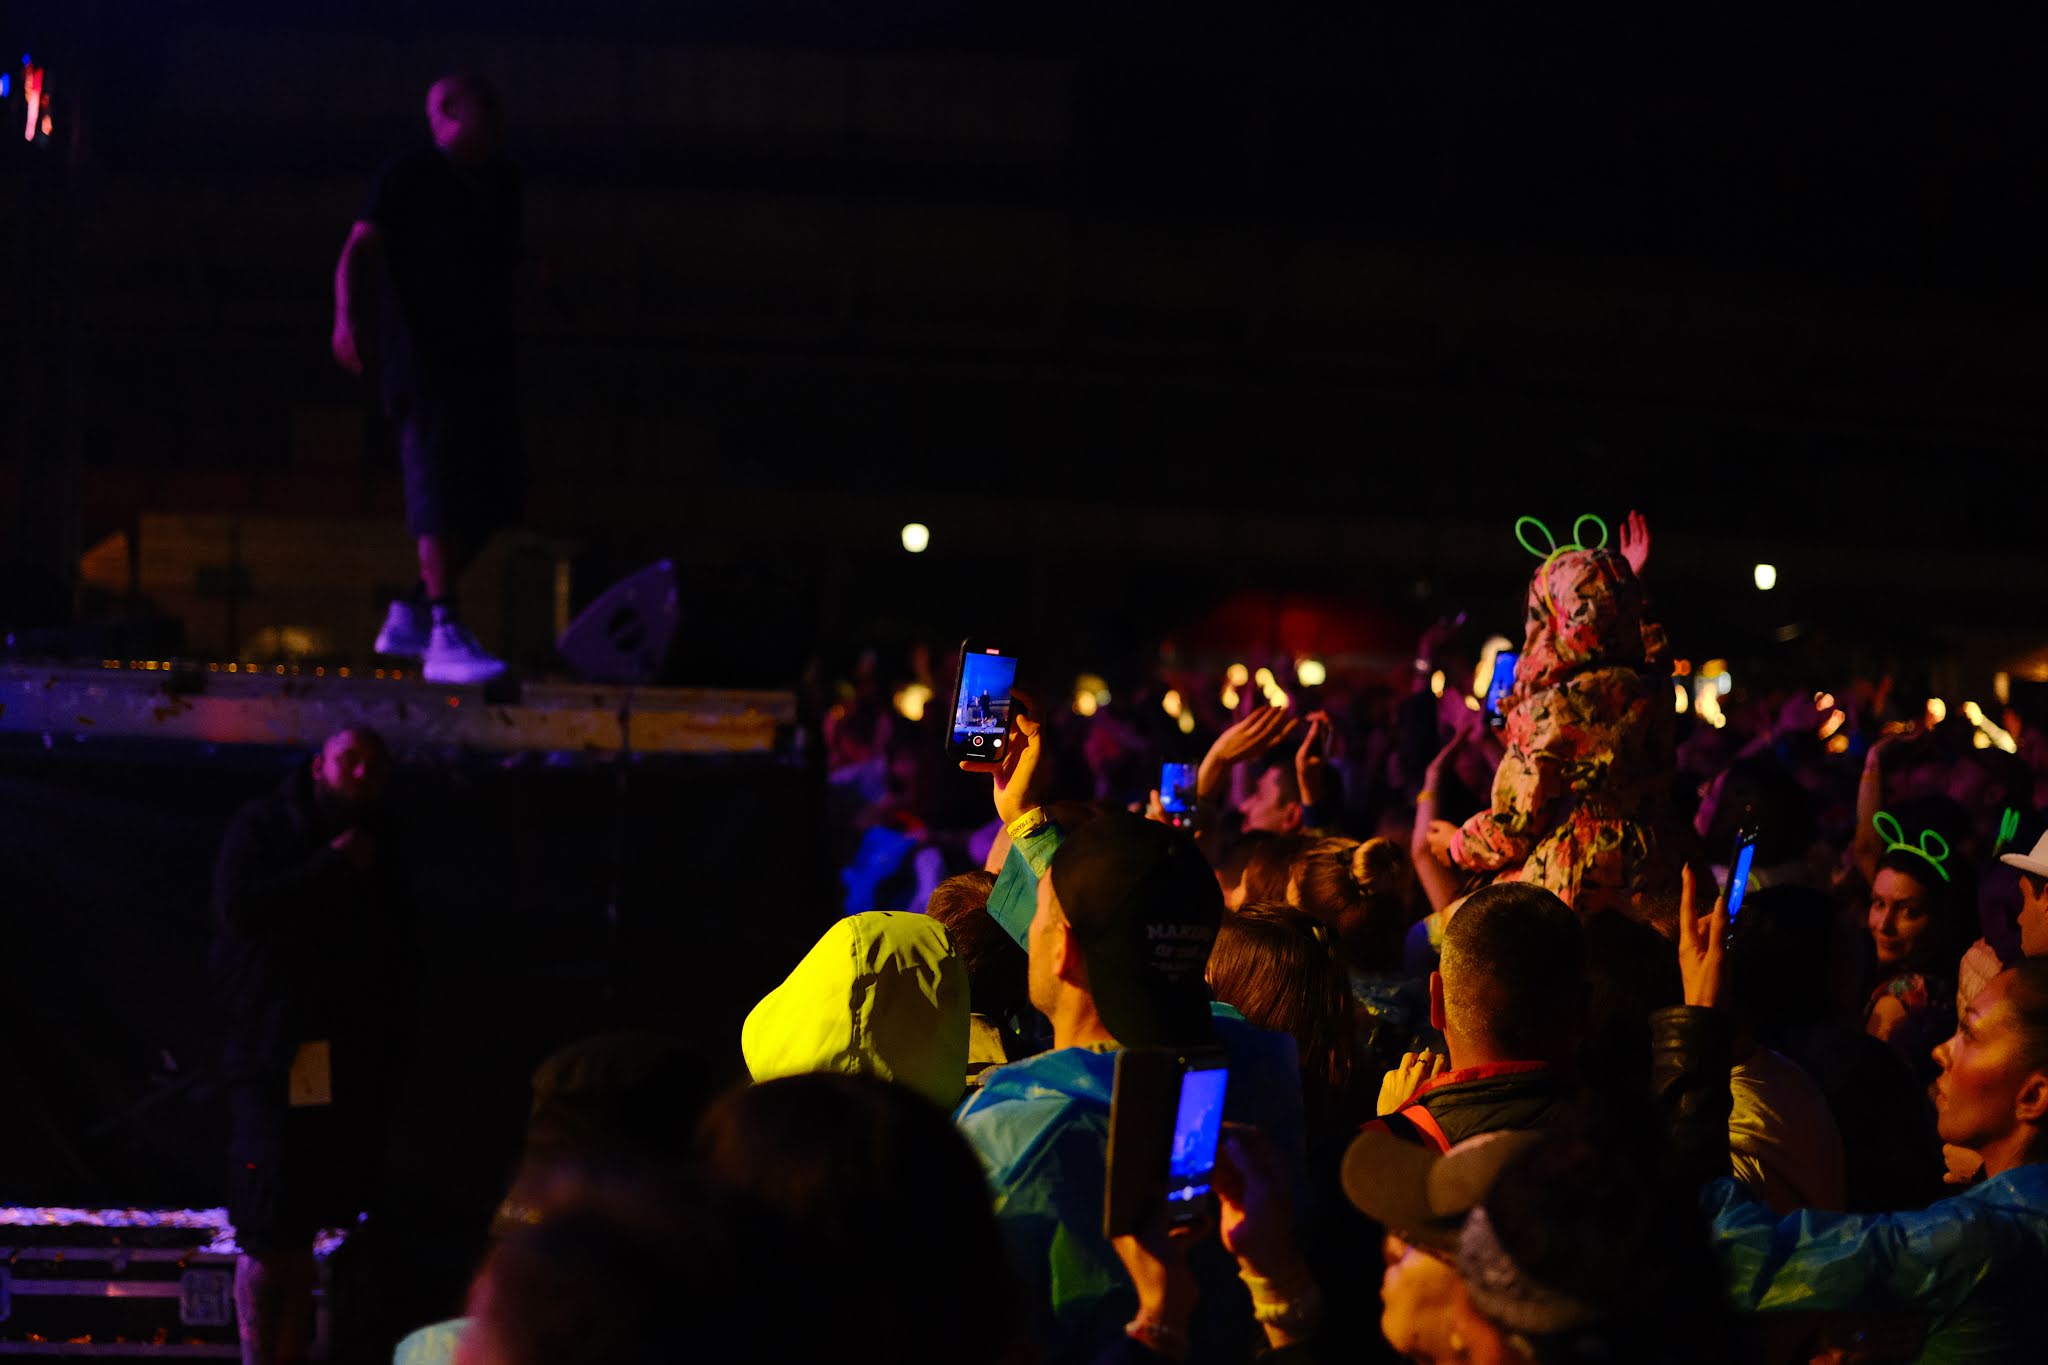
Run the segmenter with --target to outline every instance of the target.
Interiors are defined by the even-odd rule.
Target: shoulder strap
[[[1426,1106],[1418,1101],[1405,1106],[1392,1117],[1404,1119],[1415,1129],[1421,1140],[1440,1154],[1448,1152],[1451,1145],[1440,1124]]]

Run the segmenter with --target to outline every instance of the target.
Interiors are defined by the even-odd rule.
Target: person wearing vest
[[[1576,1115],[1569,1065],[1585,1026],[1587,993],[1585,936],[1577,916],[1554,894],[1527,883],[1496,883],[1467,898],[1445,930],[1441,966],[1430,978],[1430,1022],[1445,1035],[1451,1069],[1424,1082],[1404,1106],[1368,1124],[1444,1152],[1472,1136],[1494,1131],[1551,1129],[1569,1125]]]

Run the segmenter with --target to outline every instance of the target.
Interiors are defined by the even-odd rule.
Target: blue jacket
[[[2021,1166],[1916,1212],[1850,1216],[1806,1210],[1781,1219],[1731,1180],[1716,1181],[1703,1195],[1735,1307],[1743,1311],[1887,1312],[1925,1314],[1930,1324],[1920,1360],[1925,1365],[2048,1360],[2048,1316],[2041,1312],[2042,1287],[2048,1284],[2048,1163]]]
[[[982,1160],[995,1195],[997,1220],[1033,1310],[1042,1356],[1047,1365],[1088,1360],[1129,1321],[1137,1305],[1127,1274],[1102,1232],[1108,1124],[1116,1050],[1073,1047],[1054,1050],[985,1072],[982,1087],[957,1110],[956,1123]],[[1211,1004],[1217,1037],[1231,1059],[1225,1118],[1252,1124],[1300,1162],[1304,1138],[1297,1050],[1292,1038],[1253,1027],[1227,1005]],[[1253,1331],[1247,1302],[1229,1258],[1211,1243],[1197,1249],[1194,1263],[1203,1288],[1194,1334],[1197,1358],[1243,1358],[1239,1345]],[[990,900],[989,910],[1022,946],[1036,902],[1036,884],[1061,839],[1050,827],[1015,846]]]

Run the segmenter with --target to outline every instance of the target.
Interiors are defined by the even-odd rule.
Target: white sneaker
[[[429,646],[430,614],[426,606],[400,600],[390,602],[385,621],[376,638],[373,648],[377,655],[417,659],[425,654]]]
[[[423,677],[427,682],[462,684],[481,683],[497,676],[505,671],[507,664],[485,652],[471,632],[459,622],[450,621],[434,625],[424,655]]]

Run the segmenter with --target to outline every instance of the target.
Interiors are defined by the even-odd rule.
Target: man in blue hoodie
[[[1052,1023],[1053,1050],[992,1070],[955,1119],[982,1159],[995,1194],[998,1220],[1033,1309],[1045,1361],[1087,1360],[1127,1328],[1142,1340],[1153,1325],[1133,1321],[1137,1303],[1127,1275],[1103,1232],[1105,1160],[1116,1051],[1122,1047],[1224,1048],[1231,1060],[1225,1117],[1259,1126],[1284,1151],[1300,1153],[1303,1135],[1298,1067],[1293,1039],[1253,1028],[1230,1008],[1211,1002],[1203,974],[1223,908],[1215,877],[1191,840],[1167,826],[1126,815],[1102,815],[1067,836],[1040,809],[1040,743],[1035,722],[1014,716],[1010,754],[1001,765],[968,765],[995,777],[997,810],[1010,832],[1012,851],[990,899],[989,912],[1028,952],[1030,1000]],[[1239,1358],[1254,1328],[1251,1308],[1227,1255],[1210,1245],[1195,1260],[1204,1284],[1196,1357]]]

